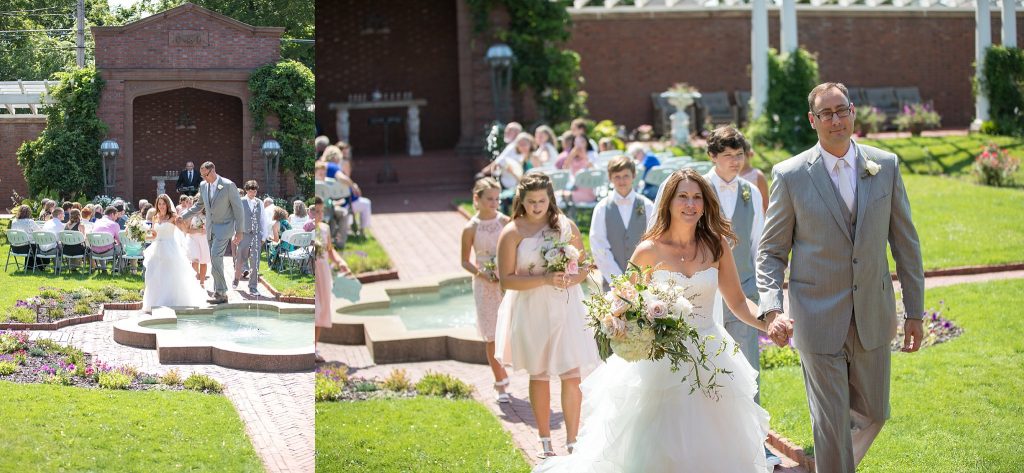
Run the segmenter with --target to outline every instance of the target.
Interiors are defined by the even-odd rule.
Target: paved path
[[[461,232],[467,220],[452,209],[450,200],[463,194],[445,192],[421,195],[414,199],[385,198],[380,201],[374,200],[373,235],[385,249],[403,281],[412,281],[434,274],[443,274],[461,271],[460,258],[460,244]]]
[[[206,374],[226,385],[225,395],[235,407],[267,472],[274,473],[310,473],[314,471],[314,419],[313,388],[314,378],[312,373],[268,373],[237,370],[206,364],[163,365],[159,363],[156,350],[134,348],[118,344],[113,339],[113,326],[116,321],[141,315],[139,311],[108,311],[103,321],[73,326],[55,331],[32,331],[33,338],[51,338],[63,344],[71,344],[111,365],[132,365],[147,373],[162,374],[177,367],[185,377],[192,373]],[[236,291],[229,291],[229,302],[240,302],[253,299]],[[266,299],[272,299],[272,295],[261,284],[260,291]],[[212,279],[207,279],[207,290],[212,290]],[[247,291],[244,280],[239,286],[240,290]]]

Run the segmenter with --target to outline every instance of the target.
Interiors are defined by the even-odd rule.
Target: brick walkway
[[[422,195],[415,199],[386,197],[374,201],[373,234],[387,252],[401,280],[410,281],[435,274],[444,274],[462,271],[459,257],[461,232],[466,223],[466,219],[451,209],[451,198],[468,196],[470,192],[462,193],[445,192]]]
[[[132,365],[147,373],[162,374],[177,367],[185,377],[193,373],[207,374],[225,385],[225,395],[236,408],[255,449],[268,473],[306,473],[314,471],[314,428],[313,373],[267,373],[236,370],[208,364],[164,365],[159,363],[156,350],[134,348],[118,344],[113,339],[113,325],[116,321],[140,315],[138,311],[107,311],[104,321],[73,326],[55,331],[32,331],[32,338],[51,338],[63,344],[71,344],[111,365]],[[249,298],[236,291],[229,291],[229,302],[240,302]],[[259,287],[266,299],[273,299],[264,286]],[[212,291],[212,279],[207,280],[207,289]],[[238,286],[242,290],[248,290],[242,283]]]

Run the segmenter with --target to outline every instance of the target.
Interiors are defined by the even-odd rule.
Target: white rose
[[[875,175],[881,170],[881,166],[876,162],[868,159],[865,163],[865,168],[868,174]]]
[[[685,297],[681,296],[676,299],[676,302],[673,306],[673,310],[677,318],[683,318],[687,317],[691,315],[693,310],[693,304]]]
[[[574,246],[570,245],[564,248],[565,253],[567,257],[571,260],[576,260],[579,258],[580,254],[579,250]]]
[[[544,256],[545,260],[549,262],[553,262],[557,260],[559,253],[558,249],[554,248],[548,250],[547,251]]]

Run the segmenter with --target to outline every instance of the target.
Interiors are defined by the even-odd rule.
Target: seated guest
[[[108,206],[104,211],[104,217],[96,221],[93,228],[92,233],[107,233],[113,236],[116,245],[119,241],[119,236],[118,234],[121,229],[116,220],[118,212],[113,206]],[[90,248],[95,253],[105,253],[114,248],[115,245],[103,245]]]
[[[41,228],[32,217],[32,209],[27,205],[20,205],[17,210],[16,219],[11,223],[10,230],[20,230],[26,232],[30,238],[33,232],[42,230]],[[11,246],[10,251],[23,254],[28,253],[33,253],[32,242],[22,246]],[[26,264],[30,268],[36,265],[35,257],[31,257]]]
[[[122,201],[118,200],[113,203],[113,206],[117,212],[115,220],[119,226],[122,231],[125,227],[127,219],[126,212],[126,204]]]
[[[354,220],[358,216],[358,233],[362,234],[364,230],[370,228],[372,208],[372,202],[365,196],[357,183],[353,182],[351,186],[351,197],[350,204],[351,214]],[[343,173],[348,176],[353,176],[353,170],[352,147],[350,146],[342,149],[343,157],[341,165]]]
[[[64,231],[76,231],[80,232],[84,235],[86,232],[82,211],[78,209],[73,208],[68,212],[69,216],[68,221],[64,228]],[[83,243],[74,245],[62,245],[62,253],[67,256],[81,256],[85,255],[86,246],[84,242]],[[71,264],[76,264],[74,259]]]
[[[303,227],[310,219],[308,215],[307,208],[303,201],[299,200],[295,200],[293,203],[293,212],[289,219],[289,224],[291,228],[299,229]]]
[[[41,231],[53,233],[55,236],[61,232],[64,228],[64,224],[62,220],[64,216],[64,212],[63,208],[58,207],[54,209],[50,220],[46,221],[42,226]],[[57,242],[51,244],[39,245],[39,251],[49,251],[53,249],[57,246]]]
[[[263,227],[262,236],[264,244],[270,239],[272,232],[272,228],[274,224],[273,216],[275,208],[273,199],[269,196],[263,199],[263,213],[261,221]]]
[[[41,203],[42,207],[41,211],[37,218],[38,220],[43,221],[48,220],[53,211],[56,206],[56,202],[48,198],[44,198]]]
[[[146,206],[150,204],[148,200],[146,199],[140,199],[138,204],[138,208],[142,211],[142,209]],[[143,215],[145,215],[145,213],[143,210]]]
[[[281,239],[284,232],[291,229],[288,219],[288,213],[283,209],[276,207],[272,218],[274,222],[271,228],[272,235],[269,241],[268,252],[269,252],[268,265],[275,270],[280,270],[283,264],[282,255],[294,250],[295,247]]]
[[[584,170],[591,168],[596,155],[592,150],[588,150],[588,139],[583,135],[574,136],[573,144],[567,156],[555,164],[560,169],[569,170],[573,176]],[[592,202],[596,200],[596,195],[593,189],[584,188],[571,191],[571,197],[574,202]]]
[[[546,168],[553,167],[558,157],[558,152],[556,146],[557,142],[553,130],[546,125],[542,125],[535,128],[534,139],[537,150],[534,161],[540,165],[535,167],[544,167]]]
[[[63,218],[62,223],[67,223],[67,219],[69,218],[69,212],[72,207],[73,209],[73,203],[69,201],[65,201],[61,206],[61,207],[63,211]]]
[[[81,221],[81,226],[80,226],[82,233],[87,233],[92,230],[93,222],[93,209],[91,205],[87,205],[80,211]]]
[[[331,144],[328,136],[321,135],[316,137],[314,141],[315,149],[315,153],[316,159],[320,159],[325,149]]]
[[[598,151],[601,152],[612,151],[616,150],[614,139],[610,137],[604,137],[599,140],[598,145]]]
[[[654,167],[660,165],[660,160],[653,155],[648,153],[643,144],[634,142],[630,144],[627,150],[627,156],[633,159],[635,165],[638,169],[642,169],[641,175],[641,179],[646,178],[647,173]],[[653,201],[657,193],[658,186],[647,186],[642,183],[642,195]]]

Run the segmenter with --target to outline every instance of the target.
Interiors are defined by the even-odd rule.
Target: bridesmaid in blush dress
[[[486,343],[487,359],[495,378],[494,388],[498,392],[497,401],[501,403],[510,403],[510,396],[506,391],[509,381],[505,368],[495,359],[495,332],[498,308],[502,300],[503,292],[498,283],[496,268],[496,259],[498,239],[502,229],[510,219],[499,212],[501,186],[494,178],[486,177],[477,181],[473,190],[473,200],[477,213],[472,217],[463,230],[461,241],[461,266],[473,275],[473,290],[476,307],[478,331]],[[475,263],[470,260],[471,249],[475,256]]]
[[[314,223],[315,238],[318,243],[317,255],[314,264],[315,291],[314,300],[315,322],[315,343],[318,342],[323,328],[328,328],[332,327],[331,314],[332,284],[333,279],[332,266],[343,274],[350,274],[350,270],[345,262],[334,249],[330,238],[328,225],[322,222],[323,212],[323,204],[319,197],[317,202],[308,212]],[[322,357],[317,351],[316,355],[316,362],[324,362]]]

